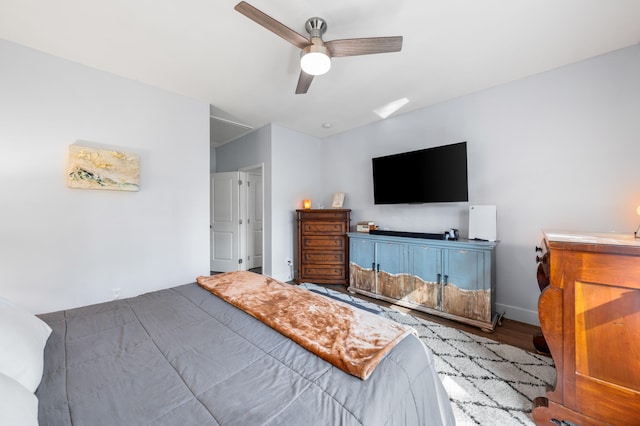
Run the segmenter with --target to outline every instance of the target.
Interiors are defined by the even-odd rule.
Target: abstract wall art
[[[69,145],[69,151],[67,177],[67,183],[70,188],[133,191],[139,191],[140,156],[136,154],[106,149],[99,149],[76,145]]]

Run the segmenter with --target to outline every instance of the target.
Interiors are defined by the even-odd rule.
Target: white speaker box
[[[490,241],[496,241],[496,233],[497,219],[496,206],[492,205],[471,205],[469,208],[469,239],[476,239]]]

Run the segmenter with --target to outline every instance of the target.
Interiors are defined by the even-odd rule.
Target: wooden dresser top
[[[636,239],[631,232],[627,234],[619,233],[588,233],[564,231],[544,231],[544,238],[548,243],[550,248],[573,250],[605,252],[640,255],[640,239]]]

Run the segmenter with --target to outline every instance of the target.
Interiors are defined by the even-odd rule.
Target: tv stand
[[[349,232],[349,292],[357,293],[435,315],[477,326],[484,331],[493,331],[499,319],[495,309],[495,249],[497,242],[476,241],[463,239],[457,240],[445,240],[441,234],[429,234],[380,230],[367,233]]]

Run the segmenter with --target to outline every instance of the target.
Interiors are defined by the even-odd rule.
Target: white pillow
[[[36,316],[0,297],[0,372],[12,378],[33,393],[39,385],[42,379],[44,360],[44,348],[52,330],[48,325]]]
[[[38,426],[38,401],[36,396],[13,379],[1,373],[0,374],[0,425],[23,426]]]

